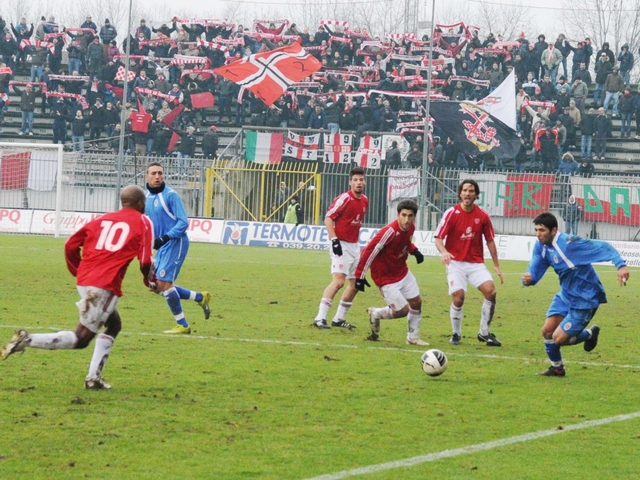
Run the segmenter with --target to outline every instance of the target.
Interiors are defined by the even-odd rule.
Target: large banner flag
[[[0,189],[28,189],[40,191],[50,191],[54,189],[58,162],[57,155],[57,151],[26,151],[22,152],[0,152]]]
[[[302,160],[317,160],[320,138],[320,133],[309,135],[299,135],[288,129],[287,137],[284,149],[284,156],[296,158]]]
[[[476,103],[476,104],[511,128],[512,130],[516,131],[516,107],[515,74],[513,70],[494,91]]]
[[[281,163],[284,138],[283,134],[279,133],[265,133],[253,131],[246,131],[246,149],[245,156],[248,161],[252,161],[256,163],[267,164],[277,164]]]
[[[251,55],[240,61],[215,69],[215,73],[224,77],[237,84],[243,89],[249,89],[268,106],[272,105],[276,100],[282,96],[289,86],[296,82],[300,82],[322,68],[322,64],[312,56],[307,54],[298,42],[293,44],[266,52]]]
[[[415,198],[420,196],[420,175],[418,169],[405,169],[401,170],[389,170],[388,175],[388,192],[387,199],[389,203],[397,199]]]
[[[469,102],[439,101],[430,104],[430,115],[435,119],[436,123],[458,146],[461,153],[469,155],[475,155],[486,152],[490,152],[500,158],[515,158],[520,148],[520,140],[515,131],[498,119],[479,107]]]
[[[351,163],[353,138],[354,134],[324,134],[324,154],[323,161],[326,163],[347,164]]]
[[[521,217],[533,218],[544,212],[549,211],[555,178],[553,174],[525,174],[519,173],[507,174],[472,172],[460,172],[459,177],[460,182],[467,178],[472,178],[476,180],[480,187],[481,194],[477,204],[492,216]]]
[[[361,138],[359,147],[356,152],[354,161],[362,168],[379,169],[381,168],[381,157],[382,153],[381,149],[382,145],[382,136],[375,136],[366,135]]]
[[[586,178],[573,176],[571,180],[571,193],[576,197],[576,201],[583,207],[583,220],[597,221],[630,226],[640,226],[640,188],[637,184],[633,184],[600,179],[595,184],[592,178]]]

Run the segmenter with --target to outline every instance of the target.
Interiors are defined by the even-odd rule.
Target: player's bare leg
[[[453,345],[458,345],[461,341],[461,333],[463,314],[463,308],[465,297],[465,293],[462,289],[455,292],[451,295],[452,302],[450,306],[450,319],[453,332],[449,343]]]
[[[479,286],[478,289],[483,295],[484,299],[481,311],[480,327],[478,335],[478,340],[486,343],[487,346],[494,346],[498,347],[502,345],[501,343],[494,334],[490,333],[490,326],[495,312],[496,296],[497,295],[494,283],[493,281],[486,281]]]
[[[314,320],[313,326],[322,329],[329,329],[330,327],[326,322],[326,318],[333,301],[333,299],[337,293],[344,285],[346,279],[346,275],[341,273],[332,273],[332,281],[325,289],[318,308],[318,312]]]
[[[335,315],[330,326],[344,328],[351,330],[356,328],[356,326],[346,321],[346,316],[358,291],[355,286],[355,279],[349,279],[347,286],[344,291]]]

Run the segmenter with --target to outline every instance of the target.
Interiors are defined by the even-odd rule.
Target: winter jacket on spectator
[[[14,28],[13,24],[11,24],[11,29],[16,39],[16,44],[17,42],[18,46],[23,39],[30,39],[33,34],[34,30],[34,26],[32,23],[29,29],[25,27],[19,26],[18,28]]]
[[[322,129],[325,123],[324,120],[324,113],[320,107],[316,107],[314,112],[310,115],[309,119],[308,128],[313,129]]]
[[[612,66],[616,64],[616,58],[614,52],[611,50],[608,42],[604,42],[602,48],[602,49],[597,52],[596,58],[599,59],[603,53],[608,56],[608,60]]]
[[[541,64],[547,69],[552,69],[557,67],[561,64],[563,59],[562,54],[558,49],[551,45],[549,45],[547,49],[544,50],[541,56]]]
[[[117,31],[110,23],[107,18],[104,25],[100,29],[99,36],[103,43],[104,44],[108,44],[117,37]]]
[[[90,20],[87,20],[81,24],[81,28],[88,28],[92,29],[96,32],[98,31],[98,27],[97,26],[94,22]]]
[[[580,79],[582,82],[586,84],[587,88],[591,86],[592,81],[592,77],[591,74],[588,69],[580,67],[578,70],[576,70],[573,76],[573,81],[577,80],[575,79]]]
[[[585,114],[582,118],[580,127],[582,135],[593,135],[595,132],[595,122],[596,116],[593,112]]]
[[[94,73],[99,72],[104,65],[106,60],[104,50],[102,46],[99,42],[93,41],[87,48],[87,55],[86,59],[87,67],[89,71]]]
[[[588,94],[588,89],[587,85],[584,81],[580,81],[576,80],[572,86],[570,90],[570,96],[578,100],[582,100],[586,98]]]
[[[568,92],[568,87],[563,87],[560,92],[555,98],[556,102],[556,110],[561,113],[565,107],[569,107],[569,103],[571,98]]]
[[[5,56],[11,56],[15,55],[18,51],[18,44],[15,39],[9,34],[8,35],[9,38],[3,37],[0,40],[0,55]]]
[[[610,135],[612,128],[612,122],[610,118],[605,115],[595,115],[594,126],[595,133],[603,133],[607,136],[611,136]]]
[[[386,165],[390,168],[396,168],[401,166],[401,159],[402,155],[396,144],[396,145],[386,151],[385,161]]]
[[[629,50],[629,46],[627,42],[621,47],[621,51],[617,58],[621,72],[625,72],[629,71],[633,68],[634,62],[634,58],[633,54]]]
[[[563,157],[558,167],[557,173],[565,175],[572,175],[578,171],[579,165],[572,156],[563,156]]]
[[[571,46],[569,42],[566,38],[564,34],[560,34],[554,45],[555,48],[562,54],[563,58],[568,58],[568,57],[572,51],[575,51],[575,48]],[[575,57],[574,60],[575,63]]]
[[[634,104],[634,98],[629,91],[625,91],[625,93],[619,97],[619,110],[620,114],[630,114],[635,111]]]
[[[27,112],[33,112],[35,109],[35,105],[36,99],[40,94],[40,88],[35,88],[27,87],[23,90],[21,90],[16,86],[14,84],[13,88],[14,92],[20,95],[20,110]]]
[[[138,38],[142,35],[147,40],[151,39],[151,31],[144,21],[145,20],[141,20],[141,22],[135,32],[135,36]]]
[[[605,85],[604,87],[606,92],[623,92],[625,87],[624,79],[616,68],[612,73],[608,75],[605,81]]]
[[[598,84],[604,84],[608,76],[612,71],[613,67],[613,63],[612,63],[604,57],[599,57],[598,61],[595,64],[595,74],[596,72],[595,81]]]
[[[203,152],[207,158],[212,157],[217,155],[217,151],[219,146],[219,140],[217,131],[212,128],[216,127],[212,127],[203,135],[202,142],[202,148]]]
[[[323,128],[328,128],[327,125],[331,123],[339,124],[340,120],[341,113],[344,108],[344,100],[328,105],[324,110],[323,114],[324,120],[324,124]]]
[[[542,97],[547,101],[553,101],[556,96],[556,90],[554,85],[551,81],[547,81],[546,80],[539,84],[540,89]]]
[[[168,37],[172,35],[170,34],[176,31],[176,22],[173,22],[172,26],[170,29],[166,24],[162,24],[160,28],[156,29],[152,27],[152,32],[155,33],[161,33],[165,36]]]
[[[379,131],[386,132],[392,132],[395,130],[397,122],[397,117],[395,113],[391,109],[387,107],[383,107],[379,113]]]
[[[193,133],[192,126],[185,131],[178,130],[174,130],[181,138],[180,144],[178,150],[181,154],[187,156],[192,157],[194,156],[197,142],[197,139]]]
[[[74,41],[67,47],[68,57],[70,59],[81,59],[82,57],[82,52],[79,43],[80,42]]]
[[[89,122],[89,119],[82,117],[76,117],[71,121],[71,126],[72,136],[80,137],[85,135],[87,123]]]
[[[44,67],[47,63],[47,58],[50,52],[49,50],[43,47],[29,46],[24,48],[24,52],[29,56],[30,62],[32,65]]]

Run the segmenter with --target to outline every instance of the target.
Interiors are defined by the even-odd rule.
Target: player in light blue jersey
[[[188,334],[192,332],[182,309],[181,300],[194,300],[203,308],[205,319],[210,318],[210,309],[209,304],[211,296],[209,292],[195,292],[173,284],[177,278],[188,251],[189,243],[186,231],[188,226],[188,219],[180,196],[171,188],[164,183],[163,168],[161,164],[153,162],[147,168],[145,177],[147,182],[145,214],[153,221],[155,238],[154,247],[157,251],[155,257],[155,266],[157,281],[155,291],[165,297],[167,303],[176,321],[176,325],[171,329],[164,332],[171,334]]]
[[[557,220],[553,214],[547,212],[539,215],[534,219],[535,231],[538,239],[533,250],[532,259],[522,279],[523,286],[535,285],[544,275],[548,268],[552,267],[559,277],[561,290],[554,297],[548,310],[542,332],[547,354],[551,362],[549,369],[539,374],[545,376],[565,376],[565,370],[560,350],[561,346],[584,343],[584,350],[588,352],[594,349],[597,345],[600,327],[596,325],[589,329],[586,328],[596,312],[600,304],[607,303],[605,290],[592,264],[599,262],[612,262],[617,268],[618,279],[621,286],[625,285],[629,277],[629,271],[624,260],[616,249],[606,242],[595,240],[589,240],[559,232]]]

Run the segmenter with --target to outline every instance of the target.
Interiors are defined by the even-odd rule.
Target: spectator
[[[31,63],[30,78],[30,82],[40,82],[44,69],[47,64],[47,58],[49,54],[49,50],[42,46],[34,45],[24,47],[24,50],[28,63]]]
[[[58,97],[51,110],[53,118],[53,144],[61,143],[63,146],[66,140],[67,120],[69,116],[69,110],[64,98]]]
[[[591,86],[592,80],[591,74],[589,71],[585,62],[581,62],[578,67],[578,68],[574,74],[573,81],[579,79],[586,84],[587,88]]]
[[[561,52],[555,46],[553,42],[548,42],[548,48],[544,50],[541,56],[541,63],[545,71],[545,75],[549,75],[552,83],[555,84],[559,66],[562,62],[563,57]]]
[[[84,138],[87,124],[89,120],[84,118],[82,110],[78,109],[71,123],[72,141],[72,145],[73,151],[84,153]]]
[[[606,146],[606,139],[610,136],[612,128],[612,123],[610,118],[606,116],[605,108],[601,107],[598,110],[598,114],[595,118],[594,122],[595,138],[595,154],[594,159],[605,160]]]
[[[621,117],[621,138],[630,138],[631,130],[631,117],[634,112],[633,98],[629,87],[625,87],[624,92],[619,101],[619,110]]]
[[[90,139],[91,141],[99,139],[104,128],[106,122],[105,109],[100,98],[96,98],[95,103],[90,109],[89,116],[90,114]]]
[[[547,49],[548,45],[546,38],[544,34],[540,34],[538,37],[538,41],[536,42],[532,51],[532,56],[535,57],[532,61],[532,65],[537,65],[538,69],[532,69],[535,78],[543,78],[545,71],[544,67],[542,63],[542,56],[543,52]]]
[[[581,159],[588,159],[591,157],[593,138],[595,131],[595,109],[590,108],[587,114],[582,117],[580,126],[581,130]]]
[[[106,46],[110,44],[111,41],[116,39],[117,35],[117,31],[111,24],[109,19],[106,18],[104,24],[100,29],[99,37],[102,41],[103,45],[105,45],[105,55],[106,53]]]
[[[618,108],[619,104],[619,98],[621,93],[624,92],[624,80],[622,76],[619,72],[619,67],[615,65],[611,74],[609,74],[605,82],[604,88],[606,93],[604,104],[603,106],[606,113],[611,100],[612,98],[614,102],[612,114],[614,118],[619,116]]]
[[[391,148],[386,151],[386,157],[385,155],[386,165],[390,168],[397,168],[401,166],[401,158],[402,156],[400,150],[399,150],[397,141],[393,140],[391,146]]]
[[[558,167],[557,174],[562,175],[574,175],[578,171],[579,165],[575,160],[573,156],[569,153],[565,153],[562,157],[561,161]]]
[[[402,162],[402,166],[412,168],[418,168],[422,167],[423,161],[423,153],[420,149],[419,145],[415,144],[412,147],[412,149],[408,155],[405,162]],[[432,154],[431,156],[432,160],[432,167],[435,161]]]
[[[544,129],[540,129],[536,134],[537,140],[536,148],[539,152],[543,170],[546,171],[552,171],[556,170],[558,161],[558,152],[559,136],[556,130],[549,126]]]
[[[602,48],[597,54],[597,58],[598,58],[603,54],[607,55],[607,59],[611,65],[613,67],[616,63],[616,58],[614,53],[611,49],[610,51],[610,46],[608,42],[604,42]]]
[[[141,18],[139,27],[136,29],[135,36],[139,39],[141,35],[142,36],[147,40],[151,40],[151,30],[146,26],[146,22],[143,18],[142,20]]]
[[[617,59],[619,63],[620,72],[624,80],[625,85],[629,85],[630,81],[630,72],[633,68],[634,64],[634,58],[633,54],[629,50],[629,45],[630,44],[626,43],[621,47],[621,51],[618,56]]]
[[[92,17],[91,15],[87,15],[85,20],[86,21],[81,24],[81,28],[86,28],[91,29],[96,33],[97,33],[98,29],[96,24],[92,21]]]
[[[13,37],[10,32],[7,31],[1,39],[0,37],[0,54],[2,62],[8,67],[15,71],[15,62],[14,60],[19,50],[18,45],[16,41]]]
[[[573,99],[577,108],[581,114],[584,114],[585,105],[585,101],[587,97],[588,93],[588,87],[582,80],[579,76],[576,76],[573,84],[570,90],[570,95]]]
[[[602,53],[598,56],[598,60],[595,65],[595,76],[596,88],[594,94],[594,103],[597,105],[601,105],[602,97],[606,81],[609,75],[613,69],[613,63],[610,62],[606,53]]]
[[[585,178],[591,178],[593,175],[595,168],[593,164],[590,159],[591,158],[584,158],[580,164],[579,168],[577,173],[581,176]]]
[[[578,235],[578,226],[580,221],[582,217],[582,207],[577,203],[574,195],[570,195],[567,203],[564,207],[562,216],[565,221],[566,233],[573,235]]]
[[[527,153],[528,149],[527,145],[522,135],[519,134],[520,138],[520,144],[521,142],[520,148],[515,158],[514,167],[514,171],[524,173],[525,169],[526,163],[528,159]]]
[[[494,62],[491,70],[488,75],[488,78],[490,87],[489,92],[493,92],[502,82],[504,79],[504,72],[499,68],[499,64],[496,62]]]
[[[29,82],[22,91],[14,84],[13,89],[21,98],[20,103],[20,107],[22,114],[20,136],[25,135],[28,127],[28,135],[33,137],[33,117],[36,99],[40,91],[40,87],[33,88],[33,87]]]
[[[217,131],[217,127],[212,125],[208,131],[203,135],[202,142],[202,147],[203,153],[205,158],[209,159],[213,159],[217,158],[217,152],[219,144],[218,134]]]
[[[298,201],[298,195],[293,195],[287,208],[284,219],[284,223],[295,224],[296,226],[304,223],[304,214],[301,206]]]
[[[79,40],[73,39],[67,48],[68,56],[68,74],[71,75],[75,72],[81,73],[82,71],[81,61],[82,53]]]
[[[567,129],[559,118],[556,121],[555,129],[558,135],[557,151],[558,157],[559,162],[563,154],[566,150],[565,147],[567,135]]]
[[[94,37],[92,43],[88,45],[87,50],[86,61],[88,73],[89,73],[90,81],[95,77],[99,77],[102,71],[106,58],[104,48],[99,44],[100,39],[98,37]]]
[[[563,74],[568,80],[569,74],[567,68],[567,58],[575,48],[571,46],[569,42],[566,38],[565,34],[560,33],[554,45],[555,48],[561,53],[562,57],[561,63],[563,67]],[[574,60],[575,63],[575,57]]]
[[[322,107],[319,105],[315,105],[314,112],[310,115],[308,125],[308,129],[322,129],[324,125],[324,115]]]
[[[587,51],[585,48],[586,43],[582,40],[573,51],[574,52],[573,56],[571,82],[575,81],[576,77],[576,73],[580,67],[581,63],[585,63],[585,68],[586,66]]]
[[[181,139],[177,154],[178,158],[178,174],[184,176],[188,175],[188,159],[194,157],[197,140],[194,134],[196,128],[192,126],[188,126],[185,131],[173,129],[181,138]]]
[[[567,125],[567,141],[569,145],[569,148],[574,149],[576,148],[576,132],[578,128],[581,123],[582,115],[580,111],[572,99],[568,110],[568,114],[572,121],[572,126],[571,130]]]

